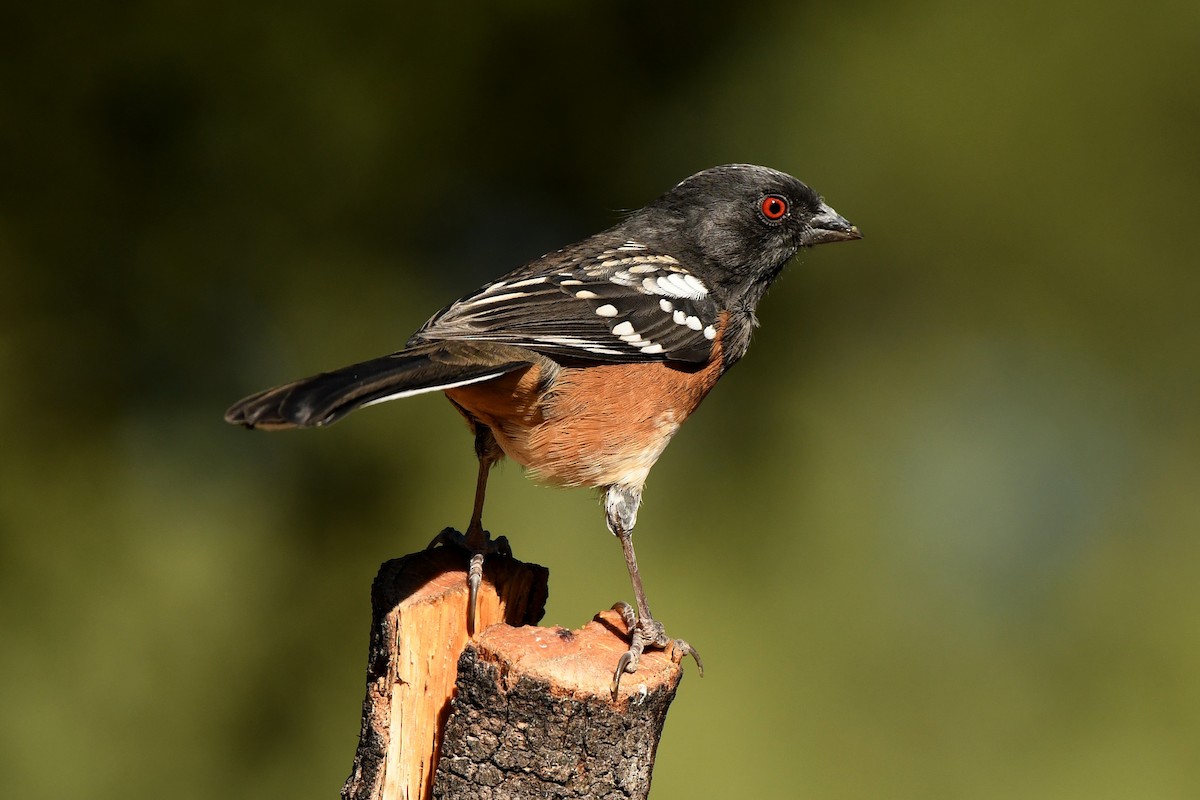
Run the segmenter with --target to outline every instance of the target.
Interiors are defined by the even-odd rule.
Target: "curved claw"
[[[438,533],[426,548],[430,550],[440,546],[453,546],[467,551],[470,556],[468,575],[468,587],[469,591],[467,620],[468,634],[473,635],[476,629],[478,598],[482,581],[485,556],[496,554],[512,557],[511,547],[506,537],[501,536],[492,541],[487,531],[477,527],[469,528],[467,534],[461,533],[452,528],[448,527]]]
[[[483,553],[475,553],[471,558],[468,573],[468,586],[469,590],[468,603],[468,635],[474,635],[476,626],[476,613],[479,589],[482,581],[482,577],[484,557]]]
[[[611,686],[611,691],[614,701],[618,694],[621,680],[626,671],[634,671],[628,668],[633,660],[633,655],[631,651],[627,651],[621,655],[616,668]]]
[[[661,623],[650,617],[638,618],[633,607],[624,602],[617,602],[611,607],[621,615],[629,630],[630,648],[620,656],[611,685],[612,697],[616,700],[623,674],[636,672],[642,654],[647,647],[658,649],[669,648],[671,657],[678,663],[684,656],[691,656],[696,663],[699,675],[703,677],[704,671],[702,659],[696,649],[684,640],[671,638],[667,636]]]
[[[703,678],[704,673],[704,669],[702,660],[698,652],[687,641],[680,639],[676,639],[673,644],[675,648],[682,652],[682,656],[691,656],[695,662],[697,667],[698,675]]]

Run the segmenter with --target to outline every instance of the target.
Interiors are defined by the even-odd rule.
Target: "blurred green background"
[[[380,561],[419,548],[445,524],[465,525],[473,486],[472,443],[457,415],[436,395],[375,408],[324,431],[253,435],[220,422],[225,406],[255,389],[392,350],[443,303],[528,259],[604,227],[700,168],[737,160],[794,172],[865,231],[864,241],[805,252],[763,303],[756,345],[676,439],[652,475],[638,529],[639,554],[657,615],[703,652],[709,675],[701,682],[690,665],[660,750],[653,797],[1186,798],[1200,797],[1200,450],[1196,230],[1200,191],[1200,5],[1191,1],[971,4],[936,1],[691,6],[631,2],[389,5],[218,3],[24,4],[0,14],[0,453],[0,795],[7,797],[332,797],[347,774],[358,732],[371,582]],[[510,465],[494,476],[486,524],[553,573],[547,623],[577,627],[630,589],[593,493],[537,488]]]

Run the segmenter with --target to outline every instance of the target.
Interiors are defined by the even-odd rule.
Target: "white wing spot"
[[[690,296],[692,292],[684,276],[678,273],[672,273],[660,279],[659,284],[675,292],[677,296]]]
[[[666,299],[661,299],[659,304],[663,312],[670,313],[673,311],[673,305],[671,301]]]
[[[497,295],[486,295],[472,300],[465,304],[468,306],[477,306],[502,302],[513,299],[526,297],[528,293],[520,292],[510,292]]]
[[[673,321],[677,324],[683,325],[686,324],[687,314],[682,310],[676,310],[673,314]]]
[[[633,333],[634,329],[632,323],[628,320],[620,323],[612,328],[612,333],[618,336],[623,337]]]
[[[546,336],[544,337],[535,337],[537,341],[563,346],[582,349],[593,353],[611,355],[622,355],[621,351],[605,347],[598,343],[577,337],[563,336]]]
[[[716,336],[716,330],[714,326],[710,325],[705,327],[703,332],[706,339],[710,340],[714,340]]]
[[[698,331],[703,327],[703,324],[699,318],[695,316],[688,316],[686,319],[686,324],[688,328]]]
[[[663,352],[663,347],[658,344],[653,344],[640,348],[641,352],[645,354],[659,354]]]
[[[575,297],[581,299],[595,299],[599,296],[597,294],[591,291],[587,290],[582,290],[575,293]]]
[[[519,281],[509,284],[509,288],[520,288],[545,283],[546,281],[546,277],[536,277]],[[501,284],[497,284],[498,287]]]
[[[677,298],[692,299],[701,299],[707,295],[707,289],[700,280],[689,274],[677,272],[672,272],[666,275],[644,279],[641,284],[648,293]]]
[[[618,314],[618,310],[611,304],[605,304],[595,309],[596,314],[603,317],[614,317]]]

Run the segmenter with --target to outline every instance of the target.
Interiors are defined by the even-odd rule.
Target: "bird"
[[[461,297],[433,315],[398,351],[255,393],[227,409],[225,421],[248,428],[268,430],[328,426],[356,409],[424,393],[442,391],[473,432],[478,467],[473,510],[465,534],[445,529],[429,546],[458,544],[470,552],[468,622],[471,629],[485,555],[511,552],[505,536],[492,541],[481,520],[491,467],[507,455],[537,481],[565,487],[591,487],[601,490],[607,529],[620,541],[636,604],[615,604],[629,628],[629,647],[618,660],[610,687],[615,698],[623,675],[635,673],[645,649],[677,649],[704,669],[698,653],[686,640],[672,638],[651,613],[631,538],[648,474],[682,424],[726,372],[746,354],[757,321],[756,306],[787,263],[804,247],[860,239],[863,234],[806,184],[784,172],[751,164],[728,164],[699,171],[606,230],[535,259]]]

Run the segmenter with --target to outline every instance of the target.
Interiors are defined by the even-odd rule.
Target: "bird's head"
[[[761,166],[734,164],[707,169],[686,179],[644,209],[645,222],[668,231],[671,241],[683,243],[689,252],[676,254],[686,263],[703,263],[706,278],[735,291],[739,289],[754,294],[754,301],[801,247],[862,238],[858,229],[830,207],[813,189],[790,175]]]

